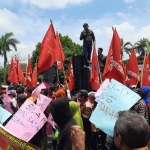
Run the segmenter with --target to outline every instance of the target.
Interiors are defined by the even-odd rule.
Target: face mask
[[[81,103],[82,101],[83,100],[77,99],[77,101]]]

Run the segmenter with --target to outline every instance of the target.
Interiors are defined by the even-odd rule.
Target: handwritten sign
[[[42,112],[46,111],[45,110],[52,100],[52,99],[49,98],[41,94],[38,95],[40,96],[38,96],[36,105],[39,107]]]
[[[41,89],[42,89],[46,88],[45,84],[43,83],[45,82],[41,83],[32,93],[32,96],[35,101],[38,97],[41,91]]]
[[[108,80],[110,79],[105,79],[101,86],[100,87],[95,94],[95,96],[96,98],[100,96],[103,92],[105,92],[108,86],[110,81]],[[97,99],[96,100],[98,103]]]
[[[91,116],[90,121],[107,134],[111,136],[113,136],[114,125],[115,125],[117,119],[117,115],[119,111],[127,110],[131,108],[140,98],[140,96],[125,86],[113,79],[112,79],[108,86],[108,87],[104,93],[98,97],[99,101],[97,106]]]
[[[47,120],[47,119],[43,113],[34,103],[27,99],[25,102],[16,113],[6,125],[5,127],[17,137],[27,142],[38,132],[45,123]]]
[[[13,114],[10,113],[6,110],[1,107],[0,108],[0,124],[2,124]]]
[[[15,112],[11,109],[11,107],[10,102],[11,104],[11,98],[6,94],[2,95],[4,96],[3,101],[4,101],[4,105],[7,107],[5,109],[12,114]]]
[[[40,150],[40,148],[38,148],[22,140],[21,140],[13,135],[4,127],[0,125],[0,148],[6,150],[22,150],[20,149],[27,150]]]

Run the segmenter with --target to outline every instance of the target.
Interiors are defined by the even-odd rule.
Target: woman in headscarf
[[[80,107],[78,103],[74,101],[71,101],[69,102],[70,108],[73,114],[73,118],[74,118],[78,126],[80,126],[82,130],[84,130],[83,123],[81,115]]]
[[[142,90],[145,92],[145,96],[143,97],[146,104],[147,106],[150,101],[150,87],[146,86],[142,86]]]

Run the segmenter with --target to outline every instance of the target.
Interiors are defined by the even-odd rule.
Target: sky
[[[44,36],[50,24],[50,19],[52,19],[55,30],[56,30],[63,35],[67,35],[76,43],[82,45],[83,42],[79,40],[80,34],[83,29],[83,23],[89,23],[89,29],[93,30],[96,38],[96,45],[97,49],[102,46],[104,55],[107,55],[111,40],[112,36],[112,27],[116,27],[117,30],[120,37],[124,39],[124,42],[130,42],[133,44],[143,38],[148,38],[150,41],[150,0],[41,0],[0,0],[0,37],[8,32],[13,32],[15,37],[21,42],[17,46],[18,51],[16,52],[14,50],[8,53],[8,60],[10,61],[12,55],[19,53],[21,58],[25,58],[27,63],[28,54],[32,55],[32,51],[35,49],[35,45],[39,42],[42,42]],[[0,66],[3,66],[3,58],[4,57],[0,56]]]

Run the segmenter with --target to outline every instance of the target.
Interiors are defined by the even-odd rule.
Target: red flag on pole
[[[28,62],[26,72],[26,84],[28,87],[32,87],[32,69],[30,60],[30,56],[28,56]]]
[[[32,85],[33,87],[37,87],[37,63],[36,63],[33,71],[32,78]]]
[[[58,44],[58,49],[57,49],[55,54],[57,63],[57,66],[58,70],[62,70],[63,69],[63,65],[65,60],[65,56],[63,50],[60,40],[58,32],[56,32],[56,40]]]
[[[17,63],[17,68],[18,80],[24,84],[25,84],[25,79],[21,66],[20,67],[20,62],[17,60],[16,59]]]
[[[131,53],[131,55],[128,61],[127,68],[126,66],[127,74],[128,78],[129,76],[129,85],[136,85],[139,80],[140,82],[140,78],[138,64],[135,51],[134,48]]]
[[[146,53],[144,59],[142,74],[141,77],[141,86],[150,86],[150,52],[149,55],[148,53],[146,57]]]
[[[109,77],[109,79],[113,79],[112,78],[124,84],[125,77],[124,66],[124,65],[121,59],[121,45],[119,36],[116,30],[117,29],[114,29],[113,34],[112,40],[110,46],[110,47],[107,58],[105,67],[103,77],[105,79],[107,74],[107,77]]]
[[[13,83],[17,85],[18,85],[18,81],[17,72],[16,67],[17,69],[17,63],[15,59],[16,58],[12,58],[12,59],[9,71],[8,77],[8,81]]]
[[[72,59],[71,57],[70,62],[68,69],[67,75],[69,82],[68,83],[68,87],[70,91],[72,91],[74,87],[74,80],[73,67]]]
[[[96,47],[94,43],[92,58],[91,68],[90,81],[91,86],[96,92],[98,90],[100,86],[100,82],[99,78],[100,72],[98,58],[96,52]]]
[[[38,65],[38,73],[40,73],[48,69],[52,66],[55,61],[55,34],[53,26],[52,22],[42,42],[40,49],[39,57],[37,67]]]

